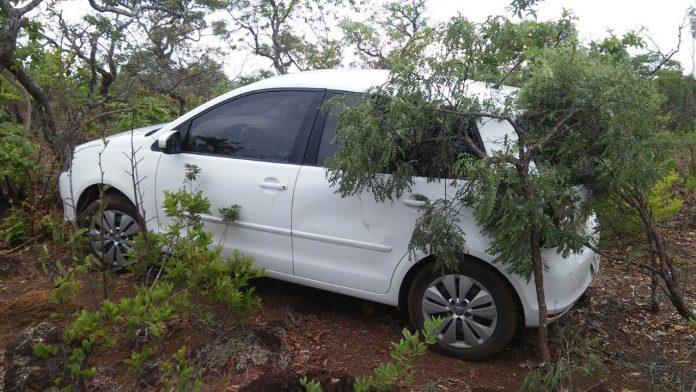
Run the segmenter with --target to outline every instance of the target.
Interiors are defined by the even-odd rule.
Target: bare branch
[[[117,14],[129,17],[135,17],[135,15],[132,11],[127,9],[110,6],[102,5],[98,4],[96,0],[89,0],[90,6],[97,11],[102,12],[108,12]]]
[[[655,53],[656,53],[662,57],[662,60],[657,64],[655,68],[648,73],[647,76],[652,76],[658,72],[667,63],[679,52],[681,46],[682,38],[682,33],[687,23],[688,13],[684,17],[682,24],[678,27],[678,35],[676,48],[670,51],[666,54],[663,54],[660,50],[655,43],[656,49]],[[647,37],[654,43],[648,35]]]

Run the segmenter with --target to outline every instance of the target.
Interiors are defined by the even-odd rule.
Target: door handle
[[[407,206],[416,208],[420,208],[424,206],[428,203],[428,198],[422,195],[416,194],[412,194],[402,200],[402,203]]]
[[[266,179],[259,183],[260,187],[265,189],[280,190],[287,190],[287,186],[276,181],[268,180],[270,179]]]

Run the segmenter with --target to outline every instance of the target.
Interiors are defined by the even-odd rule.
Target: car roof
[[[363,92],[372,87],[378,86],[383,84],[388,80],[389,72],[385,70],[373,69],[326,69],[300,72],[281,75],[262,80],[254,83],[248,86],[251,90],[259,89],[278,88],[316,88],[354,92]]]
[[[213,99],[190,111],[162,128],[161,131],[167,131],[175,127],[202,112],[218,104],[240,95],[256,91],[275,89],[302,88],[313,89],[321,89],[361,93],[366,91],[373,87],[377,87],[386,83],[389,78],[389,71],[377,69],[328,69],[322,70],[306,71],[275,76],[232,90]],[[466,94],[472,98],[476,97],[482,100],[491,99],[499,105],[503,105],[505,99],[519,89],[508,86],[500,86],[472,80],[466,82]]]
[[[258,81],[242,88],[249,91],[262,89],[283,88],[315,88],[353,92],[364,92],[371,88],[385,84],[389,78],[389,71],[380,69],[327,69],[323,70],[306,71],[281,75]],[[506,95],[519,89],[509,86],[495,85],[479,81],[471,80],[466,82],[467,92],[471,94],[501,94]]]

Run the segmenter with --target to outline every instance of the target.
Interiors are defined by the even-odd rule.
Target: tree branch
[[[27,132],[31,132],[31,123],[32,109],[31,98],[29,94],[22,84],[14,77],[11,72],[6,69],[2,69],[1,73],[4,78],[18,90],[24,102],[25,109],[25,113],[23,117],[24,127]]]

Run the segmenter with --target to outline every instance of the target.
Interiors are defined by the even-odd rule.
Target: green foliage
[[[683,203],[682,199],[675,193],[675,187],[682,181],[676,171],[672,171],[655,183],[648,196],[648,201],[650,209],[653,213],[653,219],[657,222],[663,222],[675,216],[681,208]]]
[[[219,208],[219,212],[224,224],[229,224],[239,219],[241,206],[235,204],[231,206],[227,207]]]
[[[427,345],[434,344],[437,340],[437,331],[440,325],[440,319],[434,320],[427,320],[422,331],[414,333],[412,333],[405,328],[402,332],[403,338],[398,342],[392,342],[392,348],[390,352],[393,361],[381,364],[376,367],[372,376],[357,377],[353,387],[356,392],[366,392],[374,390],[379,391],[390,391],[402,384],[412,384],[414,375],[413,366],[415,357],[424,355],[427,350]]]
[[[655,81],[657,88],[661,94],[668,98],[663,102],[661,112],[668,117],[666,119],[667,122],[666,127],[673,132],[691,132],[696,131],[696,81],[693,75],[685,75],[681,69],[674,70],[663,70],[657,73]]]
[[[413,367],[415,358],[426,353],[428,345],[434,344],[437,340],[437,331],[440,327],[441,319],[425,320],[423,330],[413,333],[404,328],[402,332],[403,337],[397,342],[391,342],[392,348],[390,352],[391,362],[382,363],[375,368],[374,375],[357,377],[353,386],[354,392],[387,391],[391,391],[402,386],[412,384],[414,376]],[[309,380],[305,375],[300,379],[300,383],[307,392],[322,392],[321,384],[314,380]]]
[[[40,358],[46,358],[51,357],[57,355],[58,351],[58,347],[54,345],[45,345],[41,343],[37,343],[32,346],[34,355]]]
[[[603,368],[603,357],[600,343],[596,340],[576,335],[577,331],[571,325],[557,329],[561,335],[559,345],[563,347],[561,358],[557,361],[550,365],[548,369],[538,368],[530,369],[520,386],[520,391],[540,391],[547,392],[563,390],[573,390],[576,382],[576,375],[581,374],[586,376]]]
[[[63,330],[63,339],[66,344],[75,347],[68,359],[68,370],[72,379],[89,378],[93,375],[92,367],[88,369],[82,368],[87,357],[95,347],[112,347],[120,341],[137,338],[161,339],[170,321],[189,311],[191,307],[186,290],[175,292],[173,284],[159,280],[152,287],[136,286],[136,295],[132,297],[125,297],[116,302],[105,299],[97,310],[80,309],[73,321]],[[148,347],[141,352],[135,353],[125,362],[138,371],[142,370],[142,362],[155,353]]]
[[[306,392],[322,392],[323,390],[320,383],[315,380],[308,380],[306,376],[303,376],[300,380],[300,384],[304,387]]]
[[[249,282],[263,275],[263,271],[252,266],[254,260],[236,251],[228,258],[223,257],[221,247],[212,245],[212,234],[204,230],[204,224],[199,214],[209,213],[210,203],[200,190],[195,190],[194,184],[200,169],[188,164],[185,184],[176,192],[165,191],[164,209],[172,221],[167,231],[162,234],[149,233],[136,239],[134,256],[140,256],[140,263],[161,265],[165,276],[178,287],[188,288],[194,294],[214,303],[219,303],[236,312],[243,318],[251,313],[259,305],[259,300]],[[229,223],[235,220],[239,214],[239,206],[235,205],[220,210],[224,220]],[[163,260],[160,249],[170,249],[169,254]]]
[[[0,226],[0,239],[7,244],[15,244],[21,242],[32,233],[31,225],[26,212],[22,208],[12,207],[6,214]]]
[[[602,238],[612,241],[621,243],[642,241],[646,238],[643,229],[643,223],[637,211],[630,206],[627,202],[619,197],[599,199],[593,206],[600,219],[600,227]],[[683,201],[678,191],[678,186],[682,181],[676,171],[671,171],[664,177],[656,182],[648,194],[648,209],[652,212],[652,217],[656,223],[662,223],[674,217],[681,210]]]
[[[576,189],[569,185],[566,173],[557,167],[543,166],[529,172],[525,182],[521,182],[515,168],[504,160],[490,160],[470,159],[458,162],[457,169],[461,177],[470,179],[466,187],[462,188],[457,196],[473,209],[475,219],[491,237],[491,243],[488,252],[496,257],[496,261],[506,264],[509,272],[529,278],[532,272],[531,262],[533,246],[530,241],[531,229],[537,229],[544,245],[548,247],[556,247],[556,251],[565,256],[581,249],[586,240],[585,225],[585,216],[576,207],[580,201]],[[523,185],[528,185],[533,191],[526,199]]]
[[[170,392],[181,392],[200,391],[202,386],[201,377],[199,370],[190,366],[186,357],[187,351],[185,346],[182,346],[173,356],[171,361],[164,362],[160,363],[159,368],[163,375],[160,379],[165,391]]]
[[[135,128],[143,127],[156,124],[169,122],[176,117],[176,109],[172,106],[170,102],[163,97],[159,96],[146,96],[136,98],[124,109],[132,109],[121,113],[117,117],[115,127],[116,131],[126,131]]]
[[[70,355],[69,354],[66,367],[69,377],[74,380],[82,379],[87,380],[91,379],[95,376],[97,371],[96,367],[92,367],[86,368],[83,367],[87,357],[86,353],[87,349],[81,348],[74,348]]]
[[[585,49],[575,46],[565,46],[548,51],[535,62],[533,75],[520,92],[518,99],[519,108],[525,113],[520,121],[535,139],[541,139],[557,126],[559,119],[568,118],[561,126],[562,136],[551,141],[540,152],[538,163],[547,163],[567,168],[570,172],[572,182],[580,183],[600,193],[622,181],[635,176],[631,176],[636,167],[650,157],[640,155],[647,146],[639,144],[655,134],[655,129],[659,126],[657,113],[662,100],[651,81],[636,73],[623,63],[611,61],[589,54]],[[659,177],[645,164],[641,175],[646,183],[653,183]]]
[[[155,264],[161,269],[154,281],[134,286],[135,294],[115,301],[104,299],[96,310],[81,309],[63,332],[63,341],[74,348],[69,360],[69,373],[73,381],[88,378],[92,373],[91,368],[85,368],[86,359],[95,347],[110,347],[127,340],[153,340],[158,342],[165,338],[171,324],[181,319],[187,319],[195,309],[191,302],[198,299],[221,304],[236,312],[242,321],[257,307],[260,301],[249,281],[262,275],[262,270],[252,267],[252,259],[235,251],[229,259],[222,256],[220,247],[211,247],[212,234],[205,231],[199,214],[209,212],[210,204],[206,197],[193,186],[200,169],[190,164],[187,168],[186,183],[179,191],[165,193],[164,208],[174,222],[165,233],[144,233],[137,237],[130,257],[135,259],[142,265]],[[162,365],[163,372],[167,375],[163,382],[167,390],[185,390],[198,389],[200,385],[199,373],[189,366],[185,359],[185,348],[174,356],[173,361]],[[81,288],[81,279],[91,271],[95,260],[93,256],[89,256],[63,273],[52,293],[51,301],[62,303],[74,301]],[[144,370],[144,361],[156,354],[153,346],[147,345],[142,350],[134,352],[125,362],[139,374]],[[229,220],[239,213],[239,206],[228,207]],[[161,249],[169,249],[165,255]]]
[[[520,386],[520,391],[543,391],[548,392],[553,391],[557,391],[563,380],[569,376],[571,370],[566,361],[561,360],[551,365],[548,370],[544,371],[540,369],[534,369],[528,373]]]
[[[140,373],[145,369],[144,362],[156,352],[151,346],[146,346],[140,351],[133,351],[130,358],[125,359],[124,362],[132,368],[136,373]]]
[[[0,188],[3,191],[7,194],[11,194],[25,186],[30,178],[30,173],[38,167],[36,157],[38,149],[36,145],[32,143],[31,137],[25,129],[20,125],[8,122],[2,122],[0,125],[0,178],[4,179]]]
[[[521,18],[530,15],[536,17],[536,13],[534,7],[544,0],[512,0],[509,7],[512,12],[516,15]]]
[[[54,280],[54,286],[51,292],[50,302],[54,304],[74,304],[82,288],[82,282],[91,270],[91,267],[95,258],[91,253],[82,259],[73,256],[73,265],[66,269],[60,261],[55,261],[55,266],[59,274]],[[85,230],[80,230],[78,236],[82,236]]]
[[[133,338],[140,334],[145,332],[155,338],[159,338],[167,329],[167,322],[187,313],[191,307],[188,290],[175,291],[173,283],[164,281],[159,281],[150,287],[136,286],[136,296],[123,298],[116,303],[106,300],[102,302],[102,313],[109,322],[125,326],[122,330],[126,338]]]
[[[267,0],[242,0],[226,3],[225,8],[234,21],[233,29],[242,32],[248,41],[251,51],[258,56],[269,59],[276,72],[280,74],[287,74],[294,66],[302,70],[311,69],[334,68],[339,65],[342,58],[341,41],[330,37],[327,21],[335,20],[337,8],[354,1],[335,0],[321,1],[297,0],[280,2]],[[214,27],[216,33],[226,39],[231,39],[231,33],[223,21],[216,21]]]
[[[442,200],[437,200],[433,203],[428,203],[417,220],[409,245],[410,251],[417,251],[425,255],[438,255],[438,266],[448,269],[454,268],[460,260],[460,256],[466,253],[465,233],[461,230],[459,211],[452,206],[452,201]]]

